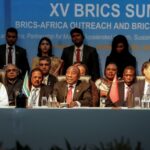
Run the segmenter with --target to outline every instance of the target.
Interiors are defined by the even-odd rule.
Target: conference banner
[[[149,1],[145,0],[139,1],[133,1],[127,0],[123,1],[117,0],[107,0],[109,1],[101,0],[88,0],[84,1],[78,0],[43,0],[45,1],[37,0],[28,0],[24,1],[18,0],[0,0],[0,13],[1,21],[0,28],[1,26],[0,35],[0,44],[5,43],[5,32],[7,28],[11,26],[16,27],[19,33],[18,45],[19,45],[27,49],[28,57],[30,64],[31,64],[32,57],[36,56],[37,52],[38,43],[41,37],[47,36],[52,40],[53,46],[53,54],[56,56],[61,57],[62,49],[67,46],[72,44],[70,36],[70,30],[75,27],[79,27],[84,31],[85,37],[85,43],[92,46],[96,47],[99,55],[100,65],[101,69],[101,73],[103,73],[104,66],[107,55],[109,55],[111,48],[111,44],[113,37],[119,34],[122,34],[126,36],[129,42],[132,54],[137,58],[138,66],[138,74],[141,74],[141,66],[145,61],[149,60],[150,54],[150,7]]]

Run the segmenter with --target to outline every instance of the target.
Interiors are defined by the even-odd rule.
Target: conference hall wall
[[[85,43],[93,46],[97,48],[100,60],[100,65],[103,71],[106,57],[110,52],[112,38],[118,34],[123,34],[128,38],[131,49],[132,54],[136,56],[138,63],[138,72],[140,75],[141,66],[143,62],[149,59],[150,55],[150,24],[149,20],[150,16],[150,6],[149,1],[145,0],[139,1],[133,1],[127,0],[123,1],[117,0],[110,0],[106,1],[102,0],[88,0],[84,1],[78,0],[74,1],[68,0],[61,0],[57,1],[53,0],[28,0],[24,1],[18,0],[0,0],[0,16],[1,20],[0,29],[0,44],[5,43],[5,31],[8,27],[12,26],[17,28],[19,32],[19,36],[18,45],[19,45],[27,49],[28,55],[29,60],[31,65],[31,60],[33,56],[36,56],[38,43],[40,38],[44,36],[48,36],[52,40],[54,48],[53,49],[53,54],[60,57],[62,52],[63,47],[67,46],[72,44],[69,33],[72,28],[77,27],[82,28],[86,36]]]

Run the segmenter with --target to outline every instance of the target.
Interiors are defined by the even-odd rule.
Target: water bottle
[[[53,95],[52,97],[52,101],[51,106],[54,108],[58,107],[58,104],[56,95]]]
[[[53,99],[52,101],[52,97],[53,96],[49,95],[48,100],[48,107],[52,107],[52,103]]]
[[[146,94],[144,94],[142,99],[141,102],[141,107],[144,108],[149,108],[149,99],[150,97]]]

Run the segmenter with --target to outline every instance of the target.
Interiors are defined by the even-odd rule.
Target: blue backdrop
[[[53,0],[29,0],[24,1],[16,0],[0,0],[0,16],[1,20],[0,29],[0,44],[5,43],[5,32],[8,27],[13,26],[17,28],[19,32],[19,36],[18,45],[19,45],[27,49],[30,65],[32,57],[37,54],[37,48],[40,37],[47,36],[52,40],[54,46],[53,50],[53,54],[60,57],[62,52],[63,47],[72,44],[69,33],[71,28],[78,27],[82,28],[85,34],[86,38],[85,43],[97,48],[100,60],[100,65],[103,71],[106,57],[110,52],[110,45],[113,37],[119,34],[124,34],[128,38],[131,49],[132,54],[136,56],[138,63],[138,71],[140,75],[141,66],[143,62],[149,59],[150,55],[150,43],[149,45],[150,37],[150,24],[149,20],[150,16],[150,6],[149,1],[145,0],[139,1],[132,1],[128,0],[124,1],[116,0],[101,1],[97,0],[94,1],[90,0],[83,1],[79,0],[74,1],[66,0],[61,0],[57,1]]]

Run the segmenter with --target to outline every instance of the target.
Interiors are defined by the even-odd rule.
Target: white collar
[[[40,87],[37,87],[37,88],[33,86],[31,87],[31,91],[33,91],[35,89],[40,90]]]
[[[73,89],[74,87],[75,89],[76,83],[72,85],[68,84],[67,85],[68,89],[71,85]]]
[[[83,50],[84,45],[83,44],[79,47],[75,46],[75,50],[78,49]]]
[[[8,46],[10,45],[6,44],[6,49],[9,49],[7,48],[12,47],[13,50],[15,48],[14,44],[13,46]]]

